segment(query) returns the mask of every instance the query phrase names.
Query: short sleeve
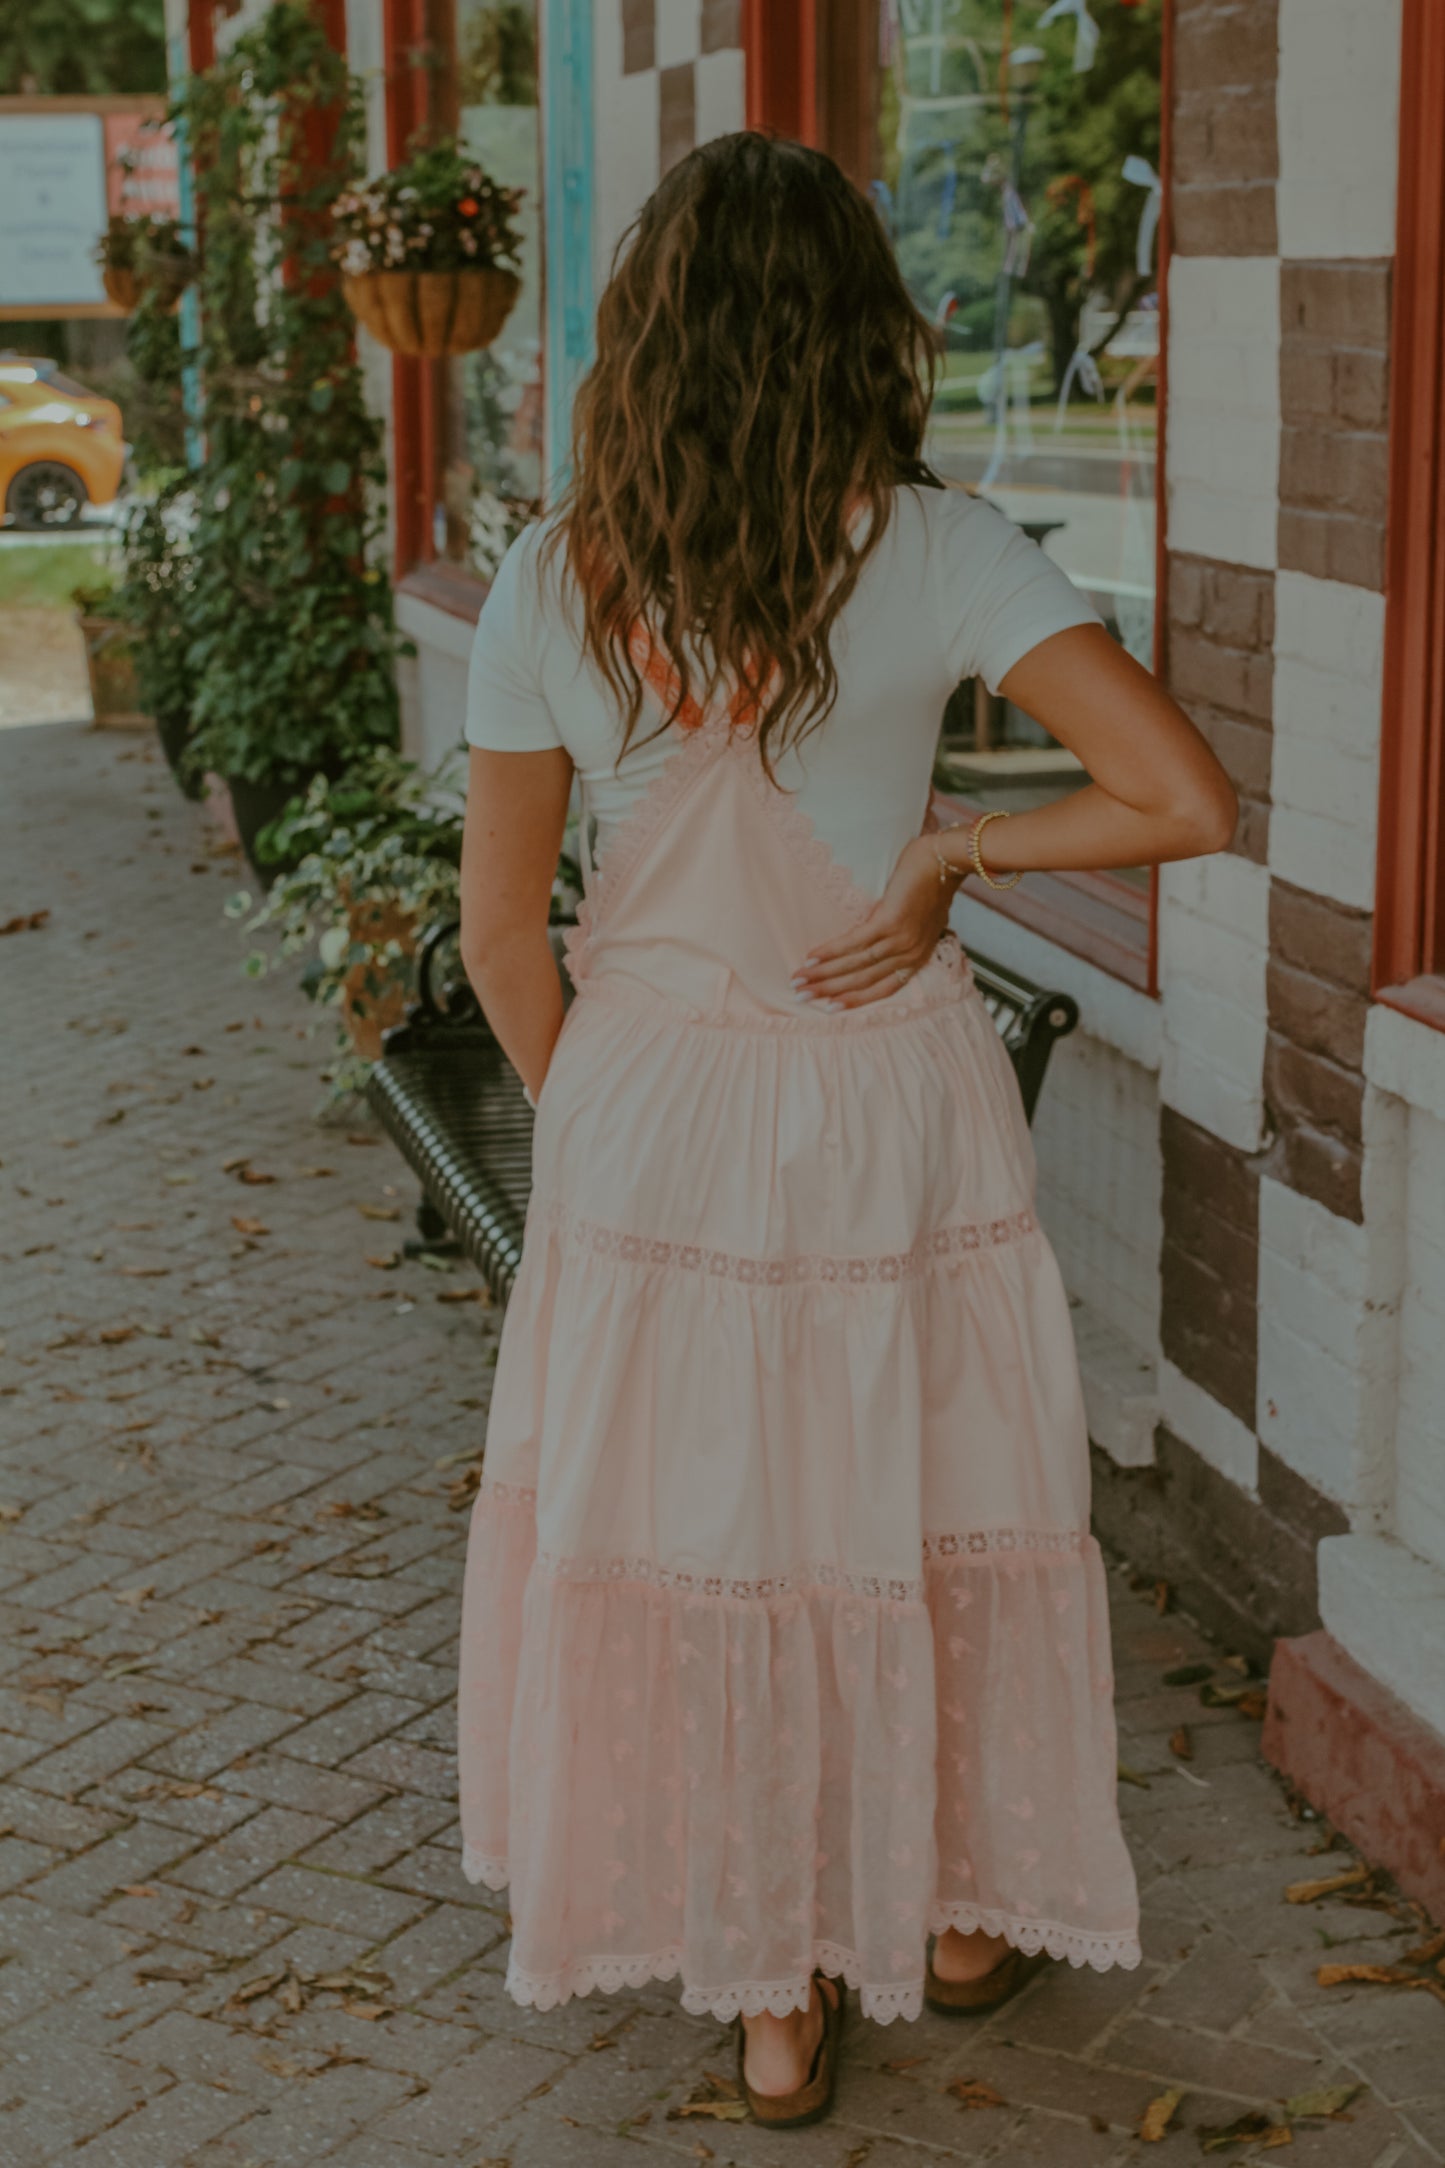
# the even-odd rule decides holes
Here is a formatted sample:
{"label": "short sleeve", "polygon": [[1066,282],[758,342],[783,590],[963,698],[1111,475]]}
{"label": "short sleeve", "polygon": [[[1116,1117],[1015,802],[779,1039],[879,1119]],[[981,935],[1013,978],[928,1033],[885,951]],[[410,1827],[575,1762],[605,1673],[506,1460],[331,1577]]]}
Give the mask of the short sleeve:
{"label": "short sleeve", "polygon": [[526,752],[550,750],[563,742],[541,687],[539,664],[539,598],[535,552],[537,529],[529,528],[513,543],[496,574],[477,622],[469,666],[465,736],[470,745],[489,750]]}
{"label": "short sleeve", "polygon": [[942,634],[953,680],[980,676],[994,693],[1017,661],[1056,632],[1101,622],[1095,610],[1058,565],[1014,523],[989,502],[958,490],[934,498],[935,542],[934,565]]}

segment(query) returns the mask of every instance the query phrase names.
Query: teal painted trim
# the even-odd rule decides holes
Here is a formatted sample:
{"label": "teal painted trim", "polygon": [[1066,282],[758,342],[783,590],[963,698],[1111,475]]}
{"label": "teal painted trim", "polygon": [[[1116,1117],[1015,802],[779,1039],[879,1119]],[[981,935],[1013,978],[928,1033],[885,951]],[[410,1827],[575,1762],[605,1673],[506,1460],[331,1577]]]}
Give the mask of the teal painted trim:
{"label": "teal painted trim", "polygon": [[[188,466],[197,470],[204,462],[200,371],[194,359],[183,367],[182,384],[183,407],[186,418],[186,450]],[[178,169],[179,220],[185,242],[194,249],[197,236],[194,179],[183,123],[175,128]],[[182,351],[195,355],[200,337],[199,295],[193,285],[184,291],[179,312]],[[189,73],[188,40],[184,32],[168,40],[168,81],[173,95],[182,89]]]}
{"label": "teal painted trim", "polygon": [[593,266],[594,239],[593,0],[544,0],[543,34],[544,166],[546,273],[546,391],[553,492],[566,478],[573,397],[592,357],[595,301]]}

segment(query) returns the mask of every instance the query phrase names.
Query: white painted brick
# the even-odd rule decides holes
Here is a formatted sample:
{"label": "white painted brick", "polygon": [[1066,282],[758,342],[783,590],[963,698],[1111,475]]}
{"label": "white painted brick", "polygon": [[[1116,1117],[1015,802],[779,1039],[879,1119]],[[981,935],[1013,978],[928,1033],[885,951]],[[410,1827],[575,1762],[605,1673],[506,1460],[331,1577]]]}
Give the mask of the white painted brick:
{"label": "white painted brick", "polygon": [[656,64],[659,69],[677,64],[696,60],[701,50],[701,0],[655,0],[656,40],[655,52]]}
{"label": "white painted brick", "polygon": [[1395,1428],[1397,1534],[1439,1567],[1445,1570],[1445,1120],[1419,1109],[1411,1112],[1407,1129],[1405,1267],[1399,1321],[1399,1395]]}
{"label": "white painted brick", "polygon": [[1263,867],[1223,854],[1160,869],[1159,948],[1164,1011],[1161,1092],[1164,1102],[1228,1142],[1252,1151],[1263,1140],[1263,1066],[1267,1031],[1266,980],[1268,933],[1269,876]]}
{"label": "white painted brick", "polygon": [[1170,269],[1170,420],[1166,446],[1169,544],[1176,549],[1248,565],[1273,567],[1276,561],[1279,412],[1278,366],[1280,325],[1278,262],[1272,258],[1175,258]]}
{"label": "white painted brick", "polygon": [[1282,570],[1277,576],[1270,868],[1292,884],[1359,908],[1371,907],[1374,891],[1385,598],[1364,589]]}
{"label": "white painted brick", "polygon": [[745,57],[741,49],[727,49],[701,55],[696,65],[696,141],[703,143],[723,135],[740,131],[745,125],[746,103]]}
{"label": "white painted brick", "polygon": [[1155,1456],[1154,1435],[1159,1416],[1157,1362],[1143,1353],[1086,1303],[1074,1301],[1073,1320],[1090,1438],[1121,1467],[1152,1466]]}
{"label": "white painted brick", "polygon": [[1161,1417],[1173,1433],[1221,1473],[1252,1495],[1257,1493],[1258,1443],[1254,1432],[1168,1361],[1161,1361],[1159,1372]]}
{"label": "white painted brick", "polygon": [[1382,1536],[1360,1533],[1324,1539],[1318,1547],[1319,1591],[1322,1623],[1348,1654],[1408,1706],[1424,1722],[1445,1737],[1445,1572],[1413,1555],[1404,1544]]}
{"label": "white painted brick", "polygon": [[1389,1007],[1377,1004],[1371,1008],[1367,1021],[1365,1051],[1365,1076],[1379,1089],[1445,1122],[1445,1033]]}
{"label": "white painted brick", "polygon": [[[626,77],[620,73],[620,20],[619,16],[617,72],[608,78],[599,67],[595,80],[594,97],[596,271],[599,290],[609,277],[614,250],[660,179],[659,88],[656,70],[645,70]],[[618,0],[605,0],[614,9]]]}
{"label": "white painted brick", "polygon": [[1157,1083],[1153,1075],[1082,1032],[1056,1047],[1034,1125],[1040,1212],[1072,1296],[1084,1298],[1101,1323],[1151,1362],[1158,1350],[1162,1182]]}
{"label": "white painted brick", "polygon": [[1396,1349],[1396,1266],[1390,1253],[1394,1231],[1355,1224],[1269,1177],[1260,1184],[1258,1434],[1289,1466],[1326,1495],[1353,1507],[1382,1510],[1388,1501],[1391,1476],[1389,1449]]}
{"label": "white painted brick", "polygon": [[1280,255],[1287,259],[1385,256],[1394,252],[1401,16],[1399,0],[1280,0],[1277,108],[1279,163],[1277,206]]}

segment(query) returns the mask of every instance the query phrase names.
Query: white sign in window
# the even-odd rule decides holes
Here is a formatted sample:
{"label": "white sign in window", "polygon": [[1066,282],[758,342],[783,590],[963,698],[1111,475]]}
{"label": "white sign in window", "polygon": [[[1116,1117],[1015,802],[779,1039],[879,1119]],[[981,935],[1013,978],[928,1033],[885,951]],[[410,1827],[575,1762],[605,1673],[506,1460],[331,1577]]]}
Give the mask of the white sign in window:
{"label": "white sign in window", "polygon": [[69,113],[52,115],[12,114],[0,116],[0,306],[8,308],[103,304],[106,296],[93,253],[108,220],[103,122],[99,114]]}

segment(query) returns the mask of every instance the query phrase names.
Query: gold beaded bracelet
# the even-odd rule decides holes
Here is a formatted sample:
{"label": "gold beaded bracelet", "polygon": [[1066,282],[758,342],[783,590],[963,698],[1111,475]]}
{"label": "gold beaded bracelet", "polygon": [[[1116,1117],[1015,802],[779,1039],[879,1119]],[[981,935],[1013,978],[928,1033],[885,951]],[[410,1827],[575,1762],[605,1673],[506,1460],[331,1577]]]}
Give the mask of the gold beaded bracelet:
{"label": "gold beaded bracelet", "polygon": [[934,843],[934,855],[939,868],[940,885],[946,887],[953,883],[961,884],[967,876],[969,869],[968,865],[960,865],[948,858],[937,846],[937,838],[966,827],[969,823],[962,821],[950,824],[936,832]]}
{"label": "gold beaded bracelet", "polygon": [[983,862],[981,851],[981,839],[984,828],[992,821],[1011,817],[1007,812],[998,809],[982,814],[975,819],[970,830],[968,842],[968,853],[973,869],[984,883],[995,890],[1006,890],[1016,886],[1022,878],[1021,869],[1004,878],[996,878],[989,873]]}

